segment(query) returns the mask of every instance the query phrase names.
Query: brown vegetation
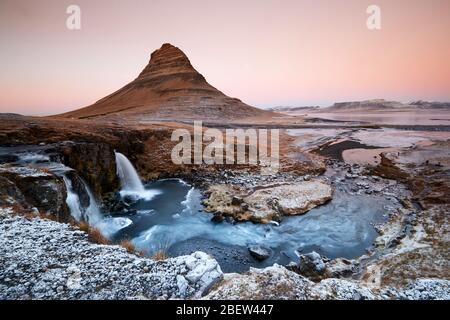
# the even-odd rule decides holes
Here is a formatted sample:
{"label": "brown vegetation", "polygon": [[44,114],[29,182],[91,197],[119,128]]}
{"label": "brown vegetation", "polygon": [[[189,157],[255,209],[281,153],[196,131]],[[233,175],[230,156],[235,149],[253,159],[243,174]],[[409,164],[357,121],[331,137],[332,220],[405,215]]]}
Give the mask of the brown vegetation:
{"label": "brown vegetation", "polygon": [[168,255],[164,250],[158,250],[153,254],[151,258],[156,261],[160,261],[165,260],[170,257]]}
{"label": "brown vegetation", "polygon": [[110,244],[110,241],[102,235],[102,234],[98,229],[91,227],[90,227],[88,231],[88,238],[91,242],[99,244]]}
{"label": "brown vegetation", "polygon": [[124,247],[126,249],[128,253],[135,253],[136,251],[135,246],[130,242],[132,241],[126,240],[122,240],[117,244],[120,246]]}

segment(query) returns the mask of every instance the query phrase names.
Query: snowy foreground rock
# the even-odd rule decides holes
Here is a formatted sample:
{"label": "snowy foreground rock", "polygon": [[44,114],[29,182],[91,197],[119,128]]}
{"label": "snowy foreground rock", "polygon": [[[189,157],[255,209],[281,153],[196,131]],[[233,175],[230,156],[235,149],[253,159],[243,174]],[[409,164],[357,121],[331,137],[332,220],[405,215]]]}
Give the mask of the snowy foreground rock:
{"label": "snowy foreground rock", "polygon": [[180,298],[227,299],[444,299],[450,299],[449,281],[436,279],[420,279],[404,289],[384,288],[379,292],[374,292],[355,281],[331,278],[314,282],[281,266],[276,265],[263,269],[253,269],[243,274],[223,274],[216,260],[202,252],[196,252],[190,255],[158,261],[127,253],[124,248],[116,246],[91,244],[85,233],[69,225],[38,218],[29,219],[21,216],[12,215],[10,209],[0,209],[0,299],[176,299]]}
{"label": "snowy foreground rock", "polygon": [[450,281],[438,279],[418,279],[411,285],[402,289],[386,288],[379,292],[375,292],[360,284],[356,281],[351,281],[343,279],[330,278],[317,282],[313,282],[302,276],[290,271],[283,267],[275,264],[273,266],[262,269],[251,268],[247,273],[241,274],[225,274],[221,284],[213,291],[208,294],[204,299],[228,299],[232,300],[245,299],[273,299],[306,300],[326,299],[327,300],[362,300],[385,299],[444,299],[446,300],[450,298]]}
{"label": "snowy foreground rock", "polygon": [[276,265],[262,269],[251,268],[250,271],[244,274],[226,274],[222,284],[218,289],[210,293],[205,297],[209,299],[292,299],[296,300],[315,299],[375,299],[376,297],[370,290],[363,288],[352,282],[346,280],[336,279],[328,279],[315,283],[281,266]]}
{"label": "snowy foreground rock", "polygon": [[119,246],[99,245],[88,242],[86,234],[68,225],[47,220],[37,219],[29,220],[23,217],[13,216],[1,209],[0,217],[0,299],[159,299],[201,297],[203,293],[222,278],[223,274],[216,260],[202,252],[161,261],[155,261],[127,253],[125,249]]}

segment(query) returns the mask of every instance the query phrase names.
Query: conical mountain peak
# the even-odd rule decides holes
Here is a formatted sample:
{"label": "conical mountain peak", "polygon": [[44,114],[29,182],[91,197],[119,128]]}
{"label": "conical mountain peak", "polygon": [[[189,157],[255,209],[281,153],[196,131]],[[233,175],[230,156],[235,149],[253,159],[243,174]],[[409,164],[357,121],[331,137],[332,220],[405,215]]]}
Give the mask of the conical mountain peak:
{"label": "conical mountain peak", "polygon": [[229,97],[209,84],[203,76],[194,69],[185,53],[180,49],[166,42],[151,54],[150,61],[137,78],[120,89],[87,107],[66,113],[60,116],[74,118],[103,118],[113,117],[123,119],[165,119],[215,119],[219,120],[230,119],[241,119],[246,117],[263,116],[271,116],[273,114],[248,105],[238,99]]}
{"label": "conical mountain peak", "polygon": [[150,75],[154,76],[160,74],[171,74],[183,72],[197,72],[192,66],[188,58],[182,50],[168,43],[164,43],[161,48],[154,51],[151,55],[150,60],[148,64],[141,73],[138,77],[144,77]]}

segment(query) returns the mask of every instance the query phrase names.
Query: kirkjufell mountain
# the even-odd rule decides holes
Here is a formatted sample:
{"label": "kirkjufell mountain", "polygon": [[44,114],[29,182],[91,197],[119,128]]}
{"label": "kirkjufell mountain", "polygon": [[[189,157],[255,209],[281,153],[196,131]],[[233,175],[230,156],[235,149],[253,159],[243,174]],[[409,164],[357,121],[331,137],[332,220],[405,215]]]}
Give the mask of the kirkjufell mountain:
{"label": "kirkjufell mountain", "polygon": [[150,61],[136,79],[117,91],[103,98],[92,105],[73,111],[59,115],[59,117],[82,119],[117,116],[125,118],[143,117],[150,119],[240,119],[248,117],[271,116],[271,112],[259,109],[248,105],[236,98],[229,97],[209,84],[203,75],[196,71],[183,51],[172,45],[167,43],[152,53]]}

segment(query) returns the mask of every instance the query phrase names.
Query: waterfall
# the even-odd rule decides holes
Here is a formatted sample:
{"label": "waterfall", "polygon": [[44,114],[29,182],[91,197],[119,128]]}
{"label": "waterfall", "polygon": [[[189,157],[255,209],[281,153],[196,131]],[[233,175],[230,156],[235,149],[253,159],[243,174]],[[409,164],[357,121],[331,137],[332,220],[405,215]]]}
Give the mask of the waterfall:
{"label": "waterfall", "polygon": [[67,191],[67,195],[66,202],[70,210],[72,216],[78,221],[86,221],[89,225],[99,229],[106,238],[110,238],[120,230],[132,224],[132,220],[124,217],[103,217],[98,204],[91,190],[85,181],[80,178],[81,181],[89,198],[89,207],[83,208],[80,202],[78,194],[74,191],[72,181],[66,175],[62,175]]}
{"label": "waterfall", "polygon": [[89,197],[89,205],[85,210],[85,218],[89,224],[94,225],[95,225],[100,221],[101,221],[102,217],[99,206],[91,190],[87,184],[82,178],[81,180],[87,193]]}
{"label": "waterfall", "polygon": [[74,191],[72,181],[64,173],[63,179],[66,186],[67,194],[66,202],[70,210],[71,214],[78,222],[83,220],[87,222],[91,225],[94,225],[99,222],[102,218],[98,204],[92,192],[89,187],[83,179],[80,179],[84,186],[85,190],[89,197],[89,206],[84,209],[80,202],[79,195]]}
{"label": "waterfall", "polygon": [[120,180],[122,186],[122,190],[126,191],[137,192],[144,192],[145,190],[143,185],[135,169],[129,160],[122,153],[115,152],[115,156],[117,169],[117,173]]}
{"label": "waterfall", "polygon": [[120,153],[115,152],[116,165],[117,169],[117,174],[121,183],[122,188],[120,192],[122,197],[126,196],[136,199],[134,200],[141,199],[150,200],[156,195],[161,193],[157,190],[146,190],[138,175],[138,174],[133,166],[126,156]]}
{"label": "waterfall", "polygon": [[71,215],[79,222],[82,218],[82,211],[78,194],[74,192],[71,180],[65,175],[63,175],[63,179],[66,186],[67,194],[66,203],[68,206],[70,210]]}

